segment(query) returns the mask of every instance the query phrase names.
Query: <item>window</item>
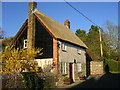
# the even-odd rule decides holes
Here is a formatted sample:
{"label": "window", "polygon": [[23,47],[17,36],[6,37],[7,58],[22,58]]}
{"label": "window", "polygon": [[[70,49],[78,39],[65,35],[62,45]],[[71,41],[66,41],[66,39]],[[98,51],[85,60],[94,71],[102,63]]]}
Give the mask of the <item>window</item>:
{"label": "window", "polygon": [[27,48],[27,39],[25,39],[24,42],[24,48]]}
{"label": "window", "polygon": [[67,47],[63,42],[62,46],[62,50],[65,51],[66,51],[66,47]]}
{"label": "window", "polygon": [[77,53],[80,54],[81,54],[81,50],[79,49],[77,49]]}
{"label": "window", "polygon": [[77,72],[81,72],[82,70],[81,71],[82,67],[81,69],[81,63],[79,61],[77,64]]}
{"label": "window", "polygon": [[61,74],[66,74],[66,63],[65,62],[61,62]]}

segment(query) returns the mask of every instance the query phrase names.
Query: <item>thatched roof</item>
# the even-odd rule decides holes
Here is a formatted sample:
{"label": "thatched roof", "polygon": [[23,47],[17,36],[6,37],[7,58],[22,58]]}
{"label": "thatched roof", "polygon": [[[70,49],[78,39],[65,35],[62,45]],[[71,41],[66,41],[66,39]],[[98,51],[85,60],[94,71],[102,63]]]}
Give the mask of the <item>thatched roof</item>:
{"label": "thatched roof", "polygon": [[81,46],[85,48],[87,48],[87,47],[74,33],[68,28],[67,28],[62,24],[51,18],[45,14],[37,10],[35,10],[34,14],[36,15],[34,16],[38,16],[37,17],[40,21],[40,22],[44,24],[49,31],[49,32],[53,34],[55,38],[63,40],[77,45]]}
{"label": "thatched roof", "polygon": [[15,36],[15,40],[17,38],[22,31],[24,27],[28,24],[28,19],[25,20],[25,21]]}
{"label": "thatched roof", "polygon": [[[88,47],[73,33],[69,28],[67,28],[62,24],[51,18],[45,14],[37,10],[35,10],[34,15],[38,18],[40,22],[44,24],[47,29],[48,29],[50,33],[52,33],[53,36],[58,39],[69,42],[76,45],[86,48]],[[22,26],[17,34],[16,33],[15,39],[16,41],[16,39],[22,31],[26,24],[27,25],[28,24],[28,20],[26,20]]]}
{"label": "thatched roof", "polygon": [[98,61],[99,59],[99,57],[93,52],[88,48],[87,50],[86,48],[87,58],[88,58],[94,61]]}

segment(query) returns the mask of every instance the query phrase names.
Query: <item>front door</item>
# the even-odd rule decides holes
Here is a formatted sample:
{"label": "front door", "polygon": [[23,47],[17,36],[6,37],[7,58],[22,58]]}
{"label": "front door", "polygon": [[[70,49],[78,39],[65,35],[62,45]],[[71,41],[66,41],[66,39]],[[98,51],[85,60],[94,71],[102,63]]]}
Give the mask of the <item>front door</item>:
{"label": "front door", "polygon": [[69,76],[73,81],[73,63],[69,63]]}

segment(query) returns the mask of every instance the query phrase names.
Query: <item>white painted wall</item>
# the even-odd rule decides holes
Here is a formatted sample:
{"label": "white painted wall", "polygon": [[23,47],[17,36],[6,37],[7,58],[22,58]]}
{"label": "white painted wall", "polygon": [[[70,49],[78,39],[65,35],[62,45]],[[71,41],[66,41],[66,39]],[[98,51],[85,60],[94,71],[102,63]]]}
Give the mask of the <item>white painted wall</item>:
{"label": "white painted wall", "polygon": [[[77,78],[78,71],[86,73],[86,54],[85,49],[82,48],[78,46],[74,45],[64,42],[59,41],[60,46],[59,47],[59,52],[58,50],[59,54],[59,62],[66,62],[67,64],[66,70],[68,75],[70,74],[69,63],[73,63],[73,71],[72,69],[73,73],[73,80],[74,82],[76,77]],[[63,42],[66,46],[66,51],[63,51],[62,48],[62,44]],[[81,67],[76,67],[79,69],[81,70],[76,70],[76,68],[75,70],[76,66],[78,63],[78,62],[82,65],[78,65]],[[80,49],[81,50],[81,54],[78,54],[78,49]],[[77,64],[75,64],[74,61],[75,59]]]}
{"label": "white painted wall", "polygon": [[45,59],[36,59],[34,60],[38,62],[38,66],[42,68],[43,69],[47,67],[48,65],[52,65],[53,61],[53,58],[49,58]]}
{"label": "white painted wall", "polygon": [[[86,54],[85,49],[81,48],[78,46],[73,45],[68,43],[59,41],[60,45],[59,52],[59,61],[62,62],[74,62],[75,59],[77,62],[86,63],[86,57],[85,52]],[[62,51],[61,46],[63,42],[67,47],[66,48],[66,52],[64,51]],[[78,54],[78,53],[77,49],[81,49],[81,54]]]}

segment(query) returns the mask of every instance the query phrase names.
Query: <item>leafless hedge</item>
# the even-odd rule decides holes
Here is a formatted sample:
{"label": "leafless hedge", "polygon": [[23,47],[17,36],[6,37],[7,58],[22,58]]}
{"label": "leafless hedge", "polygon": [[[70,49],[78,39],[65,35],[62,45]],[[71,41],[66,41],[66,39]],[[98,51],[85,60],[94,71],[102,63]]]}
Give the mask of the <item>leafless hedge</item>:
{"label": "leafless hedge", "polygon": [[[26,80],[23,76],[23,75],[19,73],[20,74],[3,74],[2,77],[2,88],[27,88],[26,84]],[[58,76],[50,72],[46,72],[42,73],[44,72],[38,72],[40,73],[35,73],[35,75],[33,75],[32,80],[35,76],[36,77],[40,78],[41,81],[39,82],[43,83],[39,85],[43,85],[43,87],[47,85],[48,86],[55,86],[56,82],[58,81],[57,77]],[[28,82],[30,82],[29,80]],[[33,83],[34,85],[34,82]]]}

